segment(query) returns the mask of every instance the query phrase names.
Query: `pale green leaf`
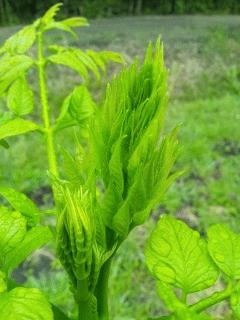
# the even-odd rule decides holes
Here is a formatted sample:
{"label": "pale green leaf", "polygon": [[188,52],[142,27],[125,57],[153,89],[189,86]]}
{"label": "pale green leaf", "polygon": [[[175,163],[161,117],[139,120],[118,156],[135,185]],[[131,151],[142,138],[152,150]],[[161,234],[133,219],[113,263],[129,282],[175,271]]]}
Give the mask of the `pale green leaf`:
{"label": "pale green leaf", "polygon": [[19,55],[11,56],[7,54],[0,59],[0,96],[6,91],[12,82],[24,74],[33,64],[33,60],[29,57],[25,55]]}
{"label": "pale green leaf", "polygon": [[154,277],[165,283],[170,284],[178,288],[181,288],[186,294],[199,291],[212,286],[216,281],[218,276],[218,272],[208,253],[205,241],[201,239],[199,233],[189,228],[186,224],[181,221],[168,216],[163,216],[159,221],[156,228],[152,233],[147,245],[145,253],[148,268]]}
{"label": "pale green leaf", "polygon": [[240,292],[239,288],[233,292],[230,298],[230,305],[235,318],[233,319],[238,320],[240,319]]}
{"label": "pale green leaf", "polygon": [[1,271],[0,272],[0,294],[3,292],[7,291],[7,277],[5,273]]}
{"label": "pale green leaf", "polygon": [[208,248],[211,256],[214,261],[219,268],[228,276],[233,279],[240,280],[240,236],[230,230],[228,226],[226,225],[217,224],[210,227],[207,232],[208,236]]}
{"label": "pale green leaf", "polygon": [[24,217],[18,212],[12,212],[6,208],[4,207],[0,207],[0,269],[4,264],[6,255],[14,249],[24,238],[26,231],[26,221]]}
{"label": "pale green leaf", "polygon": [[63,31],[71,33],[75,38],[77,36],[75,32],[67,25],[66,25],[60,21],[61,22],[57,21],[53,21],[51,22],[50,22],[45,26],[43,30],[46,31],[54,29],[58,29]]}
{"label": "pale green leaf", "polygon": [[18,135],[27,133],[28,132],[35,131],[40,129],[38,125],[28,120],[25,120],[20,118],[16,118],[16,119],[11,120],[4,124],[0,126],[0,140],[5,138]]}
{"label": "pale green leaf", "polygon": [[12,250],[5,256],[4,270],[9,273],[22,262],[35,250],[41,247],[47,243],[52,239],[52,234],[49,229],[48,227],[43,226],[39,226],[37,227],[31,228],[26,234],[23,240]]}
{"label": "pale green leaf", "polygon": [[46,299],[44,295],[41,291],[37,289],[33,289],[17,287],[9,292],[4,293],[0,294],[0,309],[1,311],[0,316],[0,320],[53,320],[53,314],[51,308],[51,306]]}
{"label": "pale green leaf", "polygon": [[77,87],[76,87],[73,91],[70,98],[68,110],[73,119],[77,120],[80,124],[86,120],[92,116],[96,107],[96,106],[91,96],[91,95],[86,86],[82,85]]}
{"label": "pale green leaf", "polygon": [[56,15],[60,9],[60,8],[62,5],[62,3],[58,3],[54,5],[47,10],[41,19],[41,21],[42,23],[47,25],[48,24],[55,20],[54,19]]}
{"label": "pale green leaf", "polygon": [[8,92],[7,101],[8,108],[16,115],[19,116],[23,116],[28,114],[32,112],[34,105],[33,91],[31,90],[25,77],[23,76],[13,82]]}
{"label": "pale green leaf", "polygon": [[29,226],[31,226],[36,225],[39,221],[40,210],[37,208],[33,201],[24,194],[15,190],[15,189],[9,187],[3,186],[0,185],[0,193],[11,205],[15,210],[20,212],[20,213],[26,217]]}
{"label": "pale green leaf", "polygon": [[88,77],[88,71],[86,67],[82,62],[76,55],[72,50],[68,49],[69,50],[61,51],[48,57],[48,61],[52,62],[53,63],[63,65],[68,67],[74,70],[80,74],[84,79],[87,79]]}
{"label": "pale green leaf", "polygon": [[67,26],[73,28],[71,27],[76,27],[89,26],[88,20],[86,18],[82,17],[72,17],[61,21],[61,23],[62,23]]}
{"label": "pale green leaf", "polygon": [[36,37],[36,31],[34,25],[30,25],[25,27],[5,41],[5,42],[0,50],[0,53],[6,52],[10,52],[12,54],[24,54],[30,48],[31,48],[35,41]]}
{"label": "pale green leaf", "polygon": [[100,52],[99,53],[99,54],[104,61],[105,62],[112,61],[117,63],[122,64],[125,62],[123,56],[120,54],[116,52],[110,51],[102,51]]}

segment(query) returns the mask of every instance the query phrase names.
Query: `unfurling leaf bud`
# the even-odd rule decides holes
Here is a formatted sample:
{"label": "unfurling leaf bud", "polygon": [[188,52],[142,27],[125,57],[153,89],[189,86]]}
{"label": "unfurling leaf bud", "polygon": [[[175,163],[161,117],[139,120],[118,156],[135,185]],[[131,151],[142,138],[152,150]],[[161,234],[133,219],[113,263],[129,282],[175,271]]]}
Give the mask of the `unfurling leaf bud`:
{"label": "unfurling leaf bud", "polygon": [[63,265],[69,274],[74,286],[77,286],[78,281],[86,280],[90,275],[93,256],[94,233],[94,226],[91,207],[91,202],[87,193],[83,193],[82,189],[71,191],[68,187],[62,188],[63,200],[63,209],[58,218],[57,231],[57,249],[59,257]]}

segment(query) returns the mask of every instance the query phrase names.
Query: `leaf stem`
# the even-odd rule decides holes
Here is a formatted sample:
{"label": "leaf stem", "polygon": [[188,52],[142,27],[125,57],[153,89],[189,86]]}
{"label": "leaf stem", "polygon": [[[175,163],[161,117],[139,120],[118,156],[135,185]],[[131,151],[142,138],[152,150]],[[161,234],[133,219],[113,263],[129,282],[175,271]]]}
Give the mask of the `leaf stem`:
{"label": "leaf stem", "polygon": [[213,293],[211,296],[205,298],[190,306],[189,307],[191,310],[197,313],[200,313],[206,309],[225,300],[225,299],[229,298],[232,293],[232,285],[230,284],[222,291]]}
{"label": "leaf stem", "polygon": [[[43,36],[41,31],[39,31],[37,36],[38,50],[38,60],[37,65],[38,67],[39,81],[40,97],[42,109],[42,118],[44,126],[44,130],[46,139],[47,151],[49,167],[49,170],[54,176],[59,177],[59,173],[58,171],[56,155],[54,143],[53,131],[51,125],[49,113],[48,93],[47,91],[45,70],[46,60],[43,53]],[[55,193],[54,195],[55,201],[56,199]],[[54,194],[54,188],[53,191]]]}

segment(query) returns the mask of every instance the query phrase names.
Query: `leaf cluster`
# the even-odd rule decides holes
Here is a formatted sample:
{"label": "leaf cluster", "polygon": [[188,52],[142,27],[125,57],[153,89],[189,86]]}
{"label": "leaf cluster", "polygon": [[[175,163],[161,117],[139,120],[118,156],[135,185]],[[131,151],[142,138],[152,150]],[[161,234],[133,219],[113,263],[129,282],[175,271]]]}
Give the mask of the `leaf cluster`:
{"label": "leaf cluster", "polygon": [[[240,319],[239,307],[240,251],[240,236],[223,224],[212,225],[207,232],[207,240],[200,236],[198,232],[190,228],[183,222],[169,216],[163,216],[160,219],[147,244],[145,252],[147,266],[150,272],[157,280],[158,294],[171,314],[167,319],[200,319],[212,319],[210,316],[204,313],[206,309],[222,301],[227,300],[231,307],[235,319]],[[202,291],[215,285],[219,279],[226,283],[225,288],[221,291],[216,291],[211,295],[203,298],[194,304],[189,304],[188,299],[189,294]],[[181,290],[177,295],[175,289]]]}

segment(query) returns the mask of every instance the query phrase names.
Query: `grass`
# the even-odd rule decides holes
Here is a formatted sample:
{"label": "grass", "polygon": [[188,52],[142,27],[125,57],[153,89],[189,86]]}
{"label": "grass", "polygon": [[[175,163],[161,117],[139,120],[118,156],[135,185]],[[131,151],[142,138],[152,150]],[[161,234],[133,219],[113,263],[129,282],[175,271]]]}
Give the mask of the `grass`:
{"label": "grass", "polygon": [[[116,320],[145,319],[148,315],[157,316],[163,311],[161,303],[157,297],[154,282],[146,270],[143,251],[145,242],[159,214],[165,212],[178,216],[203,233],[206,227],[215,222],[226,222],[239,232],[240,190],[239,164],[240,160],[240,66],[239,53],[240,47],[239,16],[194,16],[166,17],[167,16],[107,19],[92,21],[91,26],[79,32],[79,42],[72,38],[69,44],[102,49],[110,49],[123,52],[130,63],[136,54],[141,58],[149,39],[154,40],[160,33],[164,42],[166,63],[169,68],[169,92],[170,98],[166,129],[181,123],[179,134],[182,151],[177,166],[186,170],[185,174],[172,186],[163,202],[146,226],[136,229],[120,249],[115,259],[111,276],[111,311]],[[40,136],[30,134],[13,140],[10,150],[1,149],[0,166],[0,176],[2,183],[6,183],[26,192],[42,206],[49,207],[50,197],[45,165],[46,161],[45,152]],[[37,254],[22,266],[28,276],[27,285],[41,287],[55,304],[59,305],[70,313],[74,313],[70,291],[66,285],[67,279],[58,262],[49,258],[50,267],[45,275],[36,271],[42,254]],[[60,76],[63,69],[49,70],[50,80],[49,79],[51,105],[59,106],[62,100],[68,93],[73,84],[78,83],[79,79],[74,73],[65,72],[64,78]],[[211,310],[218,319],[232,319],[225,306]],[[59,136],[58,143],[67,146],[74,140],[71,130],[68,135]],[[0,42],[17,29],[15,28],[1,28]],[[91,83],[91,88],[97,98],[102,96],[100,85]],[[60,42],[66,43],[67,37],[59,33],[49,34]],[[36,74],[30,74],[34,88],[36,88]],[[111,67],[109,76],[117,72],[117,68]],[[3,102],[0,106],[0,114],[3,107]],[[47,257],[50,250],[45,250]]]}

